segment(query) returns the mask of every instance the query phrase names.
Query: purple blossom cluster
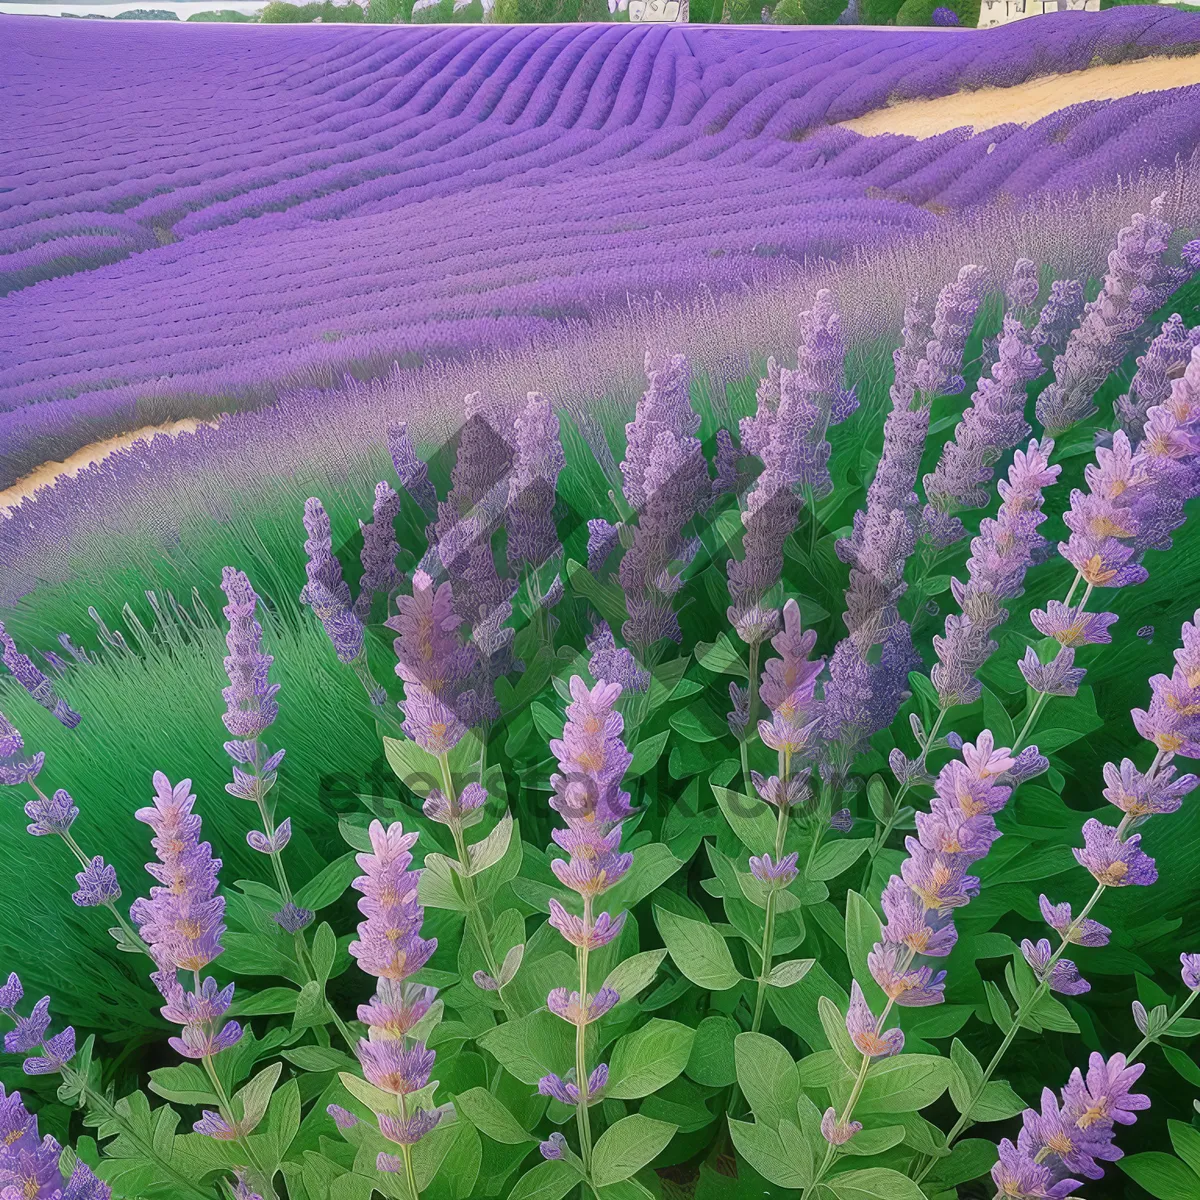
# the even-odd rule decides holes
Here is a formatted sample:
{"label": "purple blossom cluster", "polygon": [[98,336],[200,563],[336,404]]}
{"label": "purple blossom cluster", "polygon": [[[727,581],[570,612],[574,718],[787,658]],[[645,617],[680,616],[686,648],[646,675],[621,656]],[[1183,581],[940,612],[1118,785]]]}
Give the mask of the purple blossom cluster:
{"label": "purple blossom cluster", "polygon": [[882,906],[887,920],[880,940],[871,951],[867,962],[873,978],[891,1002],[903,1006],[924,1006],[943,1002],[945,971],[925,965],[924,960],[945,958],[958,940],[952,914],[979,893],[979,879],[966,873],[971,864],[986,856],[993,842],[1000,836],[993,816],[1005,806],[1016,783],[1046,769],[1047,764],[1034,747],[1015,756],[1006,748],[996,747],[991,733],[984,731],[974,744],[962,743],[960,759],[953,759],[938,773],[930,813],[917,815],[918,836],[906,838],[908,854],[899,876],[892,875],[882,894]]}
{"label": "purple blossom cluster", "polygon": [[[201,979],[201,972],[223,952],[225,899],[216,892],[221,860],[213,857],[209,843],[200,841],[201,817],[192,811],[195,801],[189,778],[173,785],[162,772],[155,772],[153,805],[136,811],[136,819],[151,827],[158,861],[147,865],[147,871],[159,882],[150,889],[149,897],[136,900],[129,911],[158,970],[151,978],[167,1002],[161,1012],[170,1021],[183,1027],[181,1036],[170,1039],[171,1046],[187,1058],[206,1059],[238,1043],[243,1033],[238,1022],[222,1020],[233,999],[233,984],[222,990],[211,977]],[[188,993],[178,981],[178,971],[192,974],[196,989]]]}
{"label": "purple blossom cluster", "polygon": [[354,662],[362,652],[364,635],[363,623],[354,608],[348,584],[343,579],[341,566],[332,549],[332,533],[330,519],[321,501],[315,498],[306,500],[304,512],[304,526],[309,538],[305,542],[307,582],[301,592],[301,603],[308,605],[321,622],[340,660],[345,663]]}
{"label": "purple blossom cluster", "polygon": [[947,617],[943,635],[932,638],[938,661],[931,670],[932,681],[944,709],[974,702],[981,693],[981,685],[975,676],[997,646],[991,635],[1008,618],[1004,603],[1021,595],[1026,572],[1047,544],[1037,528],[1046,519],[1042,511],[1043,490],[1054,482],[1062,468],[1048,464],[1054,441],[1031,441],[1025,451],[1016,451],[1007,479],[999,483],[1001,503],[995,518],[983,518],[978,536],[972,540],[965,584],[954,578],[951,590],[962,611]]}
{"label": "purple blossom cluster", "polygon": [[357,863],[364,873],[352,884],[362,895],[358,907],[366,919],[358,925],[358,939],[350,944],[350,952],[364,972],[377,978],[376,994],[368,1004],[359,1007],[358,1017],[368,1028],[368,1037],[359,1041],[358,1056],[368,1082],[397,1099],[398,1113],[377,1112],[379,1131],[402,1150],[400,1157],[381,1152],[376,1163],[380,1171],[412,1173],[411,1148],[441,1121],[442,1109],[425,1107],[412,1098],[428,1086],[436,1056],[414,1033],[430,1010],[436,992],[411,980],[437,949],[437,940],[420,937],[424,911],[417,897],[418,873],[410,869],[417,832],[406,833],[399,821],[386,826],[375,820],[369,830],[372,852],[357,854]]}
{"label": "purple blossom cluster", "polygon": [[[551,867],[560,884],[579,895],[581,913],[569,912],[557,898],[550,901],[550,923],[575,948],[579,969],[579,989],[555,988],[547,998],[548,1009],[576,1028],[576,1066],[564,1076],[549,1073],[538,1082],[539,1092],[576,1108],[585,1163],[591,1151],[587,1108],[601,1101],[609,1070],[603,1062],[587,1069],[585,1029],[620,1001],[619,993],[607,987],[594,994],[588,992],[588,953],[609,944],[621,931],[627,914],[595,913],[595,902],[622,879],[632,864],[632,854],[620,852],[622,822],[633,814],[628,793],[620,785],[633,757],[621,739],[625,721],[615,706],[621,694],[621,684],[601,679],[590,690],[578,675],[568,683],[571,697],[562,738],[549,743],[560,770],[551,777],[551,807],[563,818],[566,828],[553,830],[553,840],[570,857],[552,860]],[[555,1142],[544,1142],[540,1150],[547,1159],[561,1156],[562,1148]]]}
{"label": "purple blossom cluster", "polygon": [[91,1168],[81,1160],[77,1160],[65,1179],[59,1166],[63,1148],[51,1135],[39,1138],[37,1117],[26,1109],[18,1092],[6,1093],[0,1085],[0,1195],[11,1196],[16,1200],[110,1200],[111,1188],[96,1177]]}
{"label": "purple blossom cluster", "polygon": [[1094,396],[1108,375],[1120,365],[1145,321],[1166,299],[1187,273],[1163,261],[1173,229],[1162,217],[1162,197],[1151,204],[1149,214],[1134,213],[1131,224],[1120,231],[1116,248],[1109,254],[1108,269],[1100,295],[1085,306],[1081,322],[1071,333],[1062,354],[1054,360],[1054,381],[1038,396],[1036,416],[1048,433],[1058,435],[1095,413]]}
{"label": "purple blossom cluster", "polygon": [[1145,1069],[1144,1064],[1127,1064],[1124,1054],[1115,1054],[1106,1060],[1100,1053],[1091,1054],[1086,1077],[1076,1068],[1058,1098],[1049,1087],[1042,1092],[1041,1110],[1026,1109],[1022,1115],[1023,1125],[1015,1146],[1009,1138],[1000,1141],[999,1160],[990,1173],[1000,1196],[1017,1200],[1063,1200],[1084,1185],[1074,1174],[1094,1180],[1103,1178],[1105,1164],[1119,1160],[1124,1154],[1115,1144],[1116,1126],[1134,1124],[1137,1113],[1150,1107],[1150,1098],[1131,1089]]}
{"label": "purple blossom cluster", "polygon": [[75,1055],[76,1037],[74,1027],[68,1026],[58,1033],[46,1038],[51,1024],[50,997],[44,997],[35,1004],[28,1015],[22,1016],[17,1009],[24,997],[24,988],[19,977],[13,972],[0,989],[0,1011],[13,1023],[13,1029],[4,1035],[4,1052],[24,1055],[23,1072],[29,1076],[60,1074]]}
{"label": "purple blossom cluster", "polygon": [[682,577],[700,544],[686,535],[689,525],[707,503],[711,487],[701,443],[695,435],[701,419],[690,405],[690,364],[684,355],[671,355],[660,362],[648,353],[645,366],[649,386],[637,406],[634,421],[626,426],[626,455],[621,467],[625,500],[637,517],[630,544],[620,561],[619,578],[629,616],[622,629],[625,641],[637,648],[643,659],[649,647],[665,637],[678,642],[681,635],[673,600],[683,583]]}
{"label": "purple blossom cluster", "polygon": [[0,624],[0,660],[10,673],[35,702],[52,713],[67,729],[74,729],[80,722],[81,716],[72,710],[67,703],[56,694],[52,682],[32,661],[29,657],[21,652],[1,621]]}

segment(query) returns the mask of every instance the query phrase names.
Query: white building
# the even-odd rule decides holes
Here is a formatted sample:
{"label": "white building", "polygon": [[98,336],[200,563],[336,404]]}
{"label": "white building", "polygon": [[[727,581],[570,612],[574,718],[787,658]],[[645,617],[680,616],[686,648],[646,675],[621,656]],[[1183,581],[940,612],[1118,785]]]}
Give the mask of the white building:
{"label": "white building", "polygon": [[1099,0],[982,0],[978,26],[981,28],[1003,24],[1028,17],[1061,11],[1078,11],[1097,12],[1101,9]]}

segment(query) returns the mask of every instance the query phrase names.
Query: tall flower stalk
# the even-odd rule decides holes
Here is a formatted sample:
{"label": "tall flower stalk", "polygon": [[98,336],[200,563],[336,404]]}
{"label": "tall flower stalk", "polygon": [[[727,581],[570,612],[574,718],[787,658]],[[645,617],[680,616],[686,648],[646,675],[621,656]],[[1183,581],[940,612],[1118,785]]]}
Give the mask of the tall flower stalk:
{"label": "tall flower stalk", "polygon": [[377,1158],[377,1170],[404,1174],[413,1200],[419,1196],[411,1149],[440,1122],[442,1110],[424,1106],[418,1096],[428,1088],[436,1054],[413,1035],[432,1005],[434,991],[411,982],[411,977],[424,966],[437,947],[437,940],[419,936],[424,912],[418,900],[418,873],[410,870],[417,832],[406,833],[399,821],[386,826],[374,820],[369,829],[372,852],[357,854],[357,862],[364,873],[352,885],[363,895],[358,906],[366,919],[358,925],[358,940],[350,944],[350,952],[364,972],[378,979],[374,999],[359,1009],[359,1017],[368,1027],[368,1037],[358,1041],[357,1054],[367,1081],[393,1098],[397,1111],[376,1113],[381,1134],[400,1148],[400,1157],[381,1152]]}
{"label": "tall flower stalk", "polygon": [[[236,1141],[267,1200],[275,1200],[273,1181],[263,1167],[235,1115],[233,1105],[213,1062],[216,1056],[240,1042],[243,1032],[239,1022],[225,1019],[235,994],[233,983],[221,990],[212,977],[202,977],[202,971],[223,952],[225,899],[216,892],[221,860],[213,857],[209,843],[200,841],[201,819],[193,810],[195,799],[189,778],[173,785],[162,772],[155,772],[153,804],[135,812],[136,819],[151,827],[158,861],[146,867],[159,884],[151,888],[149,897],[136,900],[130,911],[158,969],[151,978],[166,1002],[161,1011],[166,1019],[181,1026],[181,1034],[168,1040],[173,1049],[186,1058],[200,1061],[218,1100],[218,1112],[206,1112],[195,1127],[196,1132]],[[191,976],[191,991],[179,981],[179,971]]]}
{"label": "tall flower stalk", "polygon": [[[580,1155],[586,1176],[591,1179],[593,1147],[589,1108],[600,1101],[609,1072],[605,1063],[588,1068],[586,1029],[621,999],[613,989],[603,988],[594,995],[589,992],[589,954],[612,941],[622,929],[626,914],[595,913],[597,900],[622,878],[632,864],[632,854],[619,852],[622,822],[633,814],[629,794],[621,789],[621,781],[633,758],[622,741],[623,719],[616,707],[621,685],[601,680],[590,690],[578,675],[568,683],[571,697],[562,738],[549,743],[560,768],[550,781],[555,792],[550,803],[565,821],[567,828],[553,830],[553,839],[569,856],[568,860],[556,859],[550,864],[560,883],[580,896],[583,915],[568,913],[558,901],[552,899],[550,922],[575,949],[579,990],[554,989],[546,1001],[551,1011],[575,1027],[575,1066],[564,1078],[552,1073],[539,1080],[539,1091],[575,1108]],[[546,1142],[541,1151],[548,1158],[559,1157],[563,1151],[554,1142]]]}
{"label": "tall flower stalk", "polygon": [[[1151,678],[1152,700],[1148,710],[1134,709],[1132,715],[1137,731],[1156,748],[1154,757],[1144,774],[1129,760],[1105,766],[1105,797],[1124,814],[1115,828],[1091,817],[1083,826],[1084,847],[1073,850],[1076,860],[1095,878],[1095,890],[1077,915],[1066,904],[1053,905],[1042,896],[1042,912],[1058,938],[1057,949],[1026,943],[1023,951],[1036,976],[1037,985],[1019,1005],[1011,1025],[946,1139],[949,1147],[971,1123],[973,1109],[1027,1017],[1048,992],[1055,990],[1071,993],[1083,990],[1075,964],[1064,957],[1071,945],[1104,945],[1110,931],[1089,917],[1107,890],[1115,888],[1150,885],[1158,879],[1154,861],[1141,849],[1141,834],[1132,832],[1153,816],[1178,811],[1185,796],[1200,783],[1193,774],[1176,778],[1171,761],[1175,755],[1200,758],[1200,610],[1190,623],[1184,623],[1181,649],[1175,651],[1176,667],[1170,677],[1159,675]],[[918,1182],[933,1168],[929,1162],[914,1175]]]}

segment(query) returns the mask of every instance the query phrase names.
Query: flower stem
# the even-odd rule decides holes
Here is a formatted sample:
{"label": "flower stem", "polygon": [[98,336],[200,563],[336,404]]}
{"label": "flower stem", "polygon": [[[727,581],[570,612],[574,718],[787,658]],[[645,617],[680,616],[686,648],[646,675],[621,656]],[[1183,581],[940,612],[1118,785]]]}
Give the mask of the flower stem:
{"label": "flower stem", "polygon": [[747,704],[747,722],[739,745],[745,794],[753,796],[753,790],[749,764],[749,745],[756,729],[755,719],[758,697],[758,664],[761,644],[756,641],[750,646],[749,671],[749,694]]}
{"label": "flower stem", "polygon": [[223,1118],[230,1129],[237,1131],[236,1140],[248,1158],[248,1164],[258,1175],[257,1185],[265,1189],[266,1195],[263,1200],[276,1200],[272,1177],[268,1176],[258,1159],[246,1136],[238,1130],[238,1126],[234,1118],[231,1101],[215,1069],[211,1055],[204,1055],[202,1060],[206,1071],[218,1100],[218,1107]]}
{"label": "flower stem", "polygon": [[[763,937],[760,950],[760,969],[751,1032],[759,1032],[764,1009],[769,977],[772,967],[777,895],[780,888],[768,884]],[[783,854],[790,812],[789,806],[786,802],[788,778],[790,774],[790,752],[783,750],[780,754],[780,803],[778,807],[775,846],[775,857],[777,865]]]}
{"label": "flower stem", "polygon": [[1137,1059],[1148,1045],[1165,1035],[1186,1012],[1200,994],[1200,986],[1191,991],[1187,998],[1162,1028],[1152,1038],[1148,1035],[1144,1037],[1127,1057],[1127,1063],[1132,1063]]}
{"label": "flower stem", "polygon": [[[500,986],[500,971],[496,962],[489,935],[470,872],[470,858],[460,819],[452,819],[450,826],[454,839],[466,911],[467,922],[482,952],[488,973],[498,986],[497,993],[507,1019],[515,1019],[515,1015],[506,999]],[[444,792],[448,806],[454,811],[456,805],[456,796],[447,752],[439,756]]]}
{"label": "flower stem", "polygon": [[[912,786],[912,779],[906,779],[901,785],[893,801],[893,811],[887,822],[877,826],[877,834],[869,852],[869,857],[873,860],[885,846],[888,838],[892,832],[899,817],[902,801]],[[937,737],[950,709],[942,706],[939,710],[936,720],[924,740],[919,742],[919,754],[917,762],[923,767],[930,749]]]}
{"label": "flower stem", "polygon": [[[592,1143],[590,1126],[588,1080],[586,1057],[586,1023],[582,1020],[576,1026],[575,1067],[579,1098],[576,1108],[576,1116],[580,1145],[580,1152],[586,1175],[590,1181],[591,1170]],[[579,977],[580,1005],[586,1015],[587,1009],[589,947],[585,944],[576,948]],[[585,930],[592,929],[592,898],[585,895],[583,920]]]}
{"label": "flower stem", "polygon": [[[411,1193],[412,1200],[419,1200],[419,1194],[412,1157],[412,1146],[408,1144],[401,1144],[401,1150],[404,1163],[407,1183]],[[402,1120],[407,1124],[408,1119],[405,1095],[402,1093],[398,1096]]]}

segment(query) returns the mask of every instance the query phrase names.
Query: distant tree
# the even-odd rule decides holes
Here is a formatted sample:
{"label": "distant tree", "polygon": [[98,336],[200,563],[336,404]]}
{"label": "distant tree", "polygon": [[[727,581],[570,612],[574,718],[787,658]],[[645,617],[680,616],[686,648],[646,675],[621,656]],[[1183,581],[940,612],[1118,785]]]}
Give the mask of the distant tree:
{"label": "distant tree", "polygon": [[861,0],[860,9],[860,19],[863,24],[883,25],[896,23],[898,15],[902,7],[903,0]]}
{"label": "distant tree", "polygon": [[962,24],[956,11],[950,8],[939,6],[932,11],[931,18],[931,25],[941,27],[957,27]]}
{"label": "distant tree", "polygon": [[252,23],[257,21],[258,17],[233,10],[213,10],[193,14],[187,18],[188,21],[205,23],[206,22],[233,23]]}
{"label": "distant tree", "polygon": [[176,21],[180,19],[177,13],[170,10],[136,9],[115,14],[113,19],[122,20],[161,20]]}

